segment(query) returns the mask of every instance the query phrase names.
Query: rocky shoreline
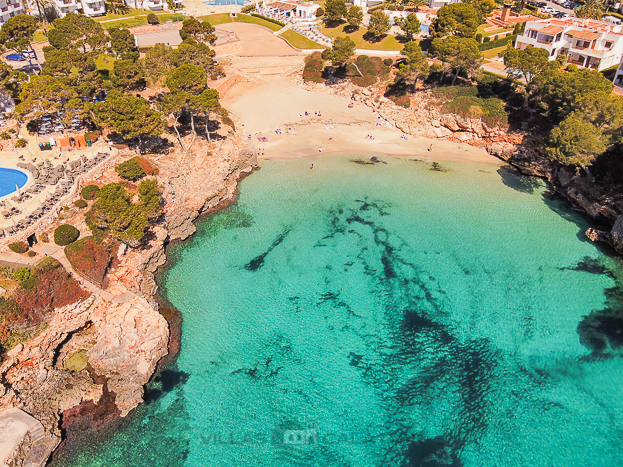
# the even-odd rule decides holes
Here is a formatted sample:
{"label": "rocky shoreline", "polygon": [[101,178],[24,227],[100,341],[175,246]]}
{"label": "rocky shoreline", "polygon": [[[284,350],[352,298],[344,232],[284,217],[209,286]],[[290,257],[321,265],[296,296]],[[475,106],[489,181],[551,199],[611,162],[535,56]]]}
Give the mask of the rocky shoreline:
{"label": "rocky shoreline", "polygon": [[[49,453],[57,447],[66,432],[86,419],[98,426],[104,426],[116,418],[125,417],[143,401],[144,393],[156,371],[172,361],[179,350],[181,316],[173,310],[160,310],[155,273],[167,262],[166,249],[171,242],[186,240],[197,230],[193,223],[202,213],[214,211],[234,201],[239,179],[252,171],[251,154],[246,151],[246,142],[231,131],[229,135],[208,150],[197,141],[188,153],[177,151],[153,158],[159,169],[157,178],[165,205],[163,217],[153,229],[147,245],[136,249],[120,247],[115,267],[109,272],[110,282],[106,290],[117,297],[124,290],[131,299],[118,304],[94,293],[84,300],[53,311],[46,329],[29,342],[17,345],[7,353],[0,366],[0,412],[7,408],[19,408],[36,418],[43,425],[44,441],[25,438],[12,460],[16,466],[22,465],[28,452],[43,449]],[[118,157],[121,161],[129,155],[122,152]],[[113,175],[104,173],[102,179]]]}

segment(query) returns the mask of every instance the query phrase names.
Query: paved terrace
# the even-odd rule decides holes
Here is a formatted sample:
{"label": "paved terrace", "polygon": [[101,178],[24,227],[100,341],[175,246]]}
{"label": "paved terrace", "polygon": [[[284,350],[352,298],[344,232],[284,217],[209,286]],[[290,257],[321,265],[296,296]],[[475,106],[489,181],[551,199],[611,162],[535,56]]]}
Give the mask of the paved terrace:
{"label": "paved terrace", "polygon": [[0,152],[0,167],[17,168],[29,173],[29,181],[19,191],[0,198],[0,244],[8,243],[18,236],[24,238],[34,232],[44,219],[56,219],[62,208],[81,187],[81,181],[83,177],[96,171],[109,156],[118,152],[103,142],[92,147],[80,150],[62,151],[56,149],[45,151],[26,149]]}

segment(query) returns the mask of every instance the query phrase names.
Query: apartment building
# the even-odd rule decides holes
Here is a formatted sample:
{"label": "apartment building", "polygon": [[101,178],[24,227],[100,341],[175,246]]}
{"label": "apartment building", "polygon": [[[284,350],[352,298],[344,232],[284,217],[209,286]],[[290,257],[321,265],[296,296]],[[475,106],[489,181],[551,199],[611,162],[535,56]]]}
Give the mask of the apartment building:
{"label": "apartment building", "polygon": [[87,16],[91,17],[105,15],[106,13],[105,3],[101,0],[82,0],[81,2],[83,13]]}
{"label": "apartment building", "polygon": [[8,19],[12,17],[20,14],[24,14],[24,9],[21,3],[17,0],[0,0],[0,26],[5,23]]}
{"label": "apartment building", "polygon": [[518,49],[524,49],[529,45],[547,50],[550,55],[550,61],[562,54],[567,56],[567,63],[599,71],[618,64],[623,56],[623,26],[603,21],[575,18],[549,19],[527,22],[524,33],[518,37],[514,46]]}

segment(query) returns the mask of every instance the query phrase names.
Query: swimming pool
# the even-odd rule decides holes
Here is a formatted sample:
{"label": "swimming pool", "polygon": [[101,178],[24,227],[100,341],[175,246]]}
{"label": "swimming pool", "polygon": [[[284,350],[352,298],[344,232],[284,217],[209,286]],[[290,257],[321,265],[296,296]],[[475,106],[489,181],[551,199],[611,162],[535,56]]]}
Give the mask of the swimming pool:
{"label": "swimming pool", "polygon": [[16,191],[16,184],[20,189],[27,183],[28,177],[26,173],[20,170],[4,168],[0,168],[0,198]]}

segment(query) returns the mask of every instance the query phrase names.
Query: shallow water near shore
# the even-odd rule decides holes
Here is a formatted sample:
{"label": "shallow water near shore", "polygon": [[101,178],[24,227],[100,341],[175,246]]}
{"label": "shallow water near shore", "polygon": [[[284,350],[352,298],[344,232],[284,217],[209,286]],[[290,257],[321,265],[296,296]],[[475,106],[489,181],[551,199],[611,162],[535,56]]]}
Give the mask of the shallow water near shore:
{"label": "shallow water near shore", "polygon": [[238,203],[200,222],[194,238],[171,249],[171,265],[162,278],[162,293],[184,315],[181,350],[175,366],[161,373],[146,400],[122,429],[101,442],[77,440],[56,458],[54,466],[109,466],[605,466],[623,465],[623,361],[618,353],[607,350],[596,356],[581,341],[577,329],[586,314],[609,307],[616,294],[617,260],[609,257],[583,238],[586,223],[561,202],[543,198],[544,184],[494,164],[442,163],[440,167],[407,158],[379,157],[383,163],[363,164],[370,156],[352,155],[264,161],[262,169],[241,183]]}

